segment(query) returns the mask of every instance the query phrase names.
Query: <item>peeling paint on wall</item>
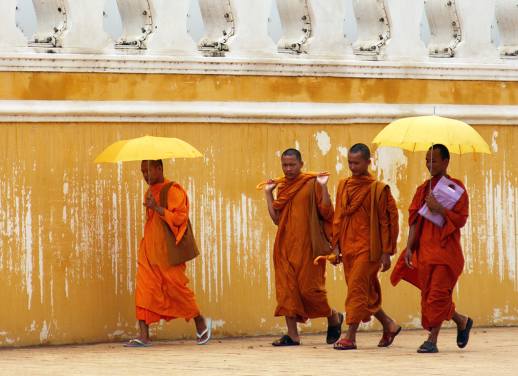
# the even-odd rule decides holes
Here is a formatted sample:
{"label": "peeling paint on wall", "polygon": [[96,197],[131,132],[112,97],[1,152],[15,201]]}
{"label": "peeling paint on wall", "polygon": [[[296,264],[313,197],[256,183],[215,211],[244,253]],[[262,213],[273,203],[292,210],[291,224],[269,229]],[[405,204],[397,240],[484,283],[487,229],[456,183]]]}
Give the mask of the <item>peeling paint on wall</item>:
{"label": "peeling paint on wall", "polygon": [[[97,153],[114,140],[149,134],[180,137],[193,144],[204,153],[205,159],[165,161],[166,176],[181,183],[188,191],[192,222],[202,255],[189,265],[190,286],[195,290],[202,312],[225,323],[215,332],[230,335],[277,333],[284,324],[272,316],[275,306],[275,291],[272,255],[276,228],[268,217],[263,193],[255,190],[257,182],[282,174],[278,153],[296,144],[304,155],[306,170],[337,171],[330,178],[329,189],[334,193],[339,179],[348,176],[347,147],[356,142],[368,143],[382,126],[364,124],[360,126],[284,125],[145,124],[131,125],[106,124],[4,125],[0,129],[0,150],[3,162],[0,166],[0,266],[1,301],[9,302],[9,310],[0,311],[0,346],[91,341],[125,338],[135,334],[134,285],[138,247],[142,233],[144,214],[142,200],[146,187],[137,164],[97,165],[91,163]],[[465,182],[470,196],[470,219],[462,234],[467,266],[455,293],[458,306],[483,325],[517,324],[518,278],[517,258],[518,194],[517,127],[480,126],[479,130],[486,140],[499,140],[496,152],[490,156],[452,156],[451,174]],[[407,209],[416,187],[427,177],[423,153],[409,153],[393,148],[381,148],[374,153],[373,173],[391,186],[401,213],[402,235],[406,232]],[[418,292],[410,286],[390,287],[385,273],[382,277],[385,306],[398,320],[416,326]],[[343,309],[346,289],[341,268],[329,268],[327,288],[332,306]],[[193,336],[192,326],[177,321],[157,327],[156,334],[162,338]],[[316,331],[325,330],[325,323],[315,319],[307,330]],[[400,246],[407,240],[400,237]]]}

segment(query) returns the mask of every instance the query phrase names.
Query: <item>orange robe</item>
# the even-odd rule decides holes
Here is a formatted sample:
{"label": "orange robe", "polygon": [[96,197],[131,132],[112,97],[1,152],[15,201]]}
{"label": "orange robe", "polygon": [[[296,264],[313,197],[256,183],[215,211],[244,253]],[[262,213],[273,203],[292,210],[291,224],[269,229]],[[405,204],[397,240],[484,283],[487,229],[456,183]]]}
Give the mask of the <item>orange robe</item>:
{"label": "orange robe", "polygon": [[376,252],[378,259],[372,260],[371,246],[372,242],[371,220],[372,194],[371,190],[375,179],[369,174],[368,176],[353,176],[340,182],[337,192],[336,207],[333,223],[333,245],[338,245],[341,250],[346,282],[348,289],[345,306],[346,314],[346,323],[350,325],[370,321],[372,315],[381,310],[381,287],[378,278],[378,272],[381,266],[380,261],[381,253],[394,254],[399,230],[397,208],[388,186],[383,189],[377,207],[379,234],[379,244],[382,252]]}
{"label": "orange robe", "polygon": [[315,191],[318,211],[322,219],[331,225],[333,210],[332,203],[325,207],[322,203],[322,194],[321,187],[315,183],[315,175],[302,173],[293,181],[289,182],[284,178],[278,186],[277,197],[273,204],[274,208],[280,211],[278,229],[274,246],[274,261],[277,304],[274,316],[296,317],[299,322],[305,322],[308,318],[327,317],[331,315],[331,309],[328,303],[325,287],[325,262],[314,266],[312,244],[310,234],[310,197]]}
{"label": "orange robe", "polygon": [[[168,204],[163,217],[151,209],[147,209],[147,219],[144,230],[144,236],[141,241],[138,256],[138,264],[136,280],[136,305],[137,319],[145,321],[148,325],[161,319],[170,320],[176,318],[183,318],[187,320],[196,317],[200,314],[194,294],[187,286],[189,280],[186,274],[186,263],[171,267],[168,262],[167,249],[162,221],[168,224],[176,238],[178,244],[187,228],[189,205],[186,192],[180,185],[175,183],[168,192]],[[153,185],[149,188],[155,200],[159,203],[160,191],[168,181]]]}
{"label": "orange robe", "polygon": [[[400,256],[391,276],[392,285],[395,285],[402,279],[412,283],[421,290],[422,327],[428,330],[441,325],[443,321],[450,320],[455,311],[455,306],[452,299],[452,294],[457,281],[462,272],[464,265],[464,259],[460,242],[460,229],[465,225],[468,218],[469,210],[468,194],[466,190],[454,207],[450,210],[446,210],[444,227],[438,227],[418,214],[418,210],[422,207],[429,192],[429,179],[417,189],[409,209],[409,226],[416,225],[416,237],[415,250],[412,261],[415,269],[407,269],[404,259],[405,250]],[[438,182],[439,178],[432,178],[432,190]],[[462,183],[458,180],[447,177],[450,179],[465,189]]]}

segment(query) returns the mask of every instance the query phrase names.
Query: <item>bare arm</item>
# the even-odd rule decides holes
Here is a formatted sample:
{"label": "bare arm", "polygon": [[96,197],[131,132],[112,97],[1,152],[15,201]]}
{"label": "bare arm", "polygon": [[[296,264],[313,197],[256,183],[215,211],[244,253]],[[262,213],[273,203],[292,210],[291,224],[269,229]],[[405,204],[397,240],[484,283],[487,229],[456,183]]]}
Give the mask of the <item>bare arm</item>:
{"label": "bare arm", "polygon": [[413,249],[415,248],[415,244],[416,230],[415,232],[416,225],[414,224],[410,226],[409,233],[406,250],[405,259],[406,266],[412,269],[414,267],[412,264],[412,259]]}
{"label": "bare arm", "polygon": [[274,224],[278,225],[279,221],[279,211],[274,208],[273,205],[274,198],[273,197],[273,190],[275,189],[276,185],[273,181],[269,181],[265,188],[264,188],[267,205],[269,214]]}
{"label": "bare arm", "polygon": [[321,194],[322,192],[321,201],[321,205],[327,207],[331,205],[331,200],[327,185],[329,179],[329,175],[326,175],[322,174],[317,177],[317,182],[321,187]]}

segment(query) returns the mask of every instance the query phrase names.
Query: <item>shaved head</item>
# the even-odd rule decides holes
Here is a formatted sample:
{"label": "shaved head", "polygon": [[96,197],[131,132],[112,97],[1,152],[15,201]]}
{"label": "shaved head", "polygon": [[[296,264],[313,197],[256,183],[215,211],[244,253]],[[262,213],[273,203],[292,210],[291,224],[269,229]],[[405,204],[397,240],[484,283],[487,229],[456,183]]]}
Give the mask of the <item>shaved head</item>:
{"label": "shaved head", "polygon": [[283,157],[290,156],[294,157],[300,162],[302,162],[302,157],[300,151],[296,149],[290,148],[288,149],[287,149],[282,153],[281,158]]}
{"label": "shaved head", "polygon": [[368,146],[362,143],[358,143],[354,145],[353,145],[349,151],[349,153],[353,154],[360,153],[365,160],[370,160],[371,156],[371,154],[370,150]]}

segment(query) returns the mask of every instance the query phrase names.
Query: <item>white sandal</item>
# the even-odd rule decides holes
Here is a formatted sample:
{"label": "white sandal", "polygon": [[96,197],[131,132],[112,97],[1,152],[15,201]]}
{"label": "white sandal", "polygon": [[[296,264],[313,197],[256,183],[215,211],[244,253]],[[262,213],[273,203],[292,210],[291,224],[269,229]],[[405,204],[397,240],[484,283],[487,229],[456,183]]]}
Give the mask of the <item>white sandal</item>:
{"label": "white sandal", "polygon": [[[203,345],[207,343],[211,338],[212,324],[212,319],[210,318],[206,318],[208,319],[205,319],[206,328],[201,334],[197,333],[196,332],[197,340],[197,345]],[[204,337],[206,335],[205,339],[200,341],[200,339]]]}

